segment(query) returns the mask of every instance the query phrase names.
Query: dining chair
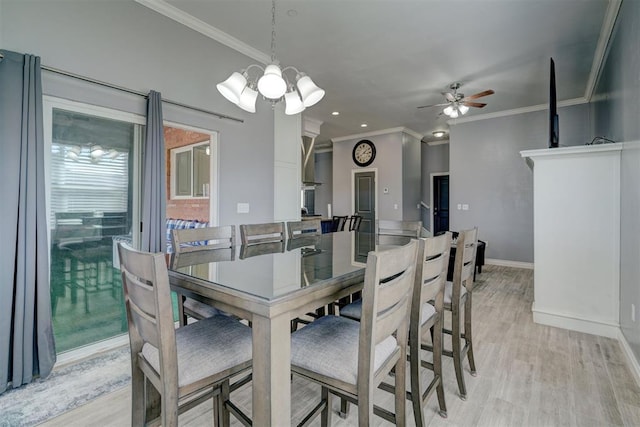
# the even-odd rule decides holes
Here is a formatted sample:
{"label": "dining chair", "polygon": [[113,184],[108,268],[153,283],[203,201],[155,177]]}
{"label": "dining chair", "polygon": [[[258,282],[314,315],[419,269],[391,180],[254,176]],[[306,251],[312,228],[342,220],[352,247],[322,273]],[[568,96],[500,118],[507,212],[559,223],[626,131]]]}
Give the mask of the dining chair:
{"label": "dining chair", "polygon": [[421,237],[422,233],[422,221],[407,221],[385,220],[376,220],[376,236],[400,236],[416,238]]}
{"label": "dining chair", "polygon": [[475,268],[475,263],[477,244],[477,228],[459,232],[456,243],[456,251],[454,264],[453,281],[445,283],[444,302],[444,310],[451,313],[451,330],[443,329],[444,334],[451,335],[452,349],[443,349],[442,354],[453,358],[455,372],[461,399],[466,400],[466,389],[462,364],[465,356],[468,360],[472,376],[476,376],[476,367],[473,353],[472,336],[472,303],[473,275]]}
{"label": "dining chair", "polygon": [[334,215],[332,218],[332,230],[333,232],[344,231],[345,226],[347,221],[350,218],[347,216],[338,216]]}
{"label": "dining chair", "polygon": [[[411,392],[407,394],[411,398],[416,426],[425,426],[426,422],[423,411],[423,407],[436,390],[442,418],[447,418],[447,413],[442,375],[442,349],[443,333],[444,293],[450,251],[452,239],[451,232],[435,237],[417,239],[419,242],[415,284],[413,291],[409,335],[409,356]],[[422,386],[421,377],[421,367],[433,370],[433,377],[426,388]],[[421,357],[423,350],[432,351],[432,362],[428,362]]]}
{"label": "dining chair", "polygon": [[358,231],[360,227],[363,218],[359,215],[358,215],[353,214],[349,219],[349,231]]}
{"label": "dining chair", "polygon": [[[407,395],[412,401],[416,426],[426,425],[422,408],[435,390],[437,393],[441,416],[446,417],[446,407],[442,377],[442,343],[444,294],[452,237],[451,232],[435,237],[418,239],[419,245],[418,250],[415,285],[413,289],[409,337],[409,357],[411,384],[411,392]],[[340,315],[359,321],[362,315],[362,298],[340,309]],[[433,370],[433,377],[425,390],[421,384],[421,367]],[[421,358],[422,350],[432,351],[432,362],[427,362]],[[347,401],[341,400],[341,416],[346,417],[348,410]],[[394,392],[393,388],[383,383],[383,389]],[[427,336],[431,336],[431,345],[428,344]]]}
{"label": "dining chair", "polygon": [[285,240],[285,222],[278,222],[276,223],[248,224],[241,224],[240,227],[241,241],[243,245],[283,241]]}
{"label": "dining chair", "polygon": [[[380,252],[369,252],[367,260],[362,297],[363,303],[362,318],[360,322],[340,316],[324,316],[292,334],[291,343],[291,368],[293,373],[321,385],[321,402],[302,420],[301,425],[305,425],[320,413],[322,426],[331,424],[331,398],[332,394],[358,405],[358,422],[360,426],[370,426],[374,414],[403,427],[406,423],[405,396],[406,377],[406,344],[408,336],[408,320],[416,269],[417,241],[411,241],[407,245]],[[374,405],[373,396],[375,390],[391,371],[395,371],[395,414]]]}
{"label": "dining chair", "polygon": [[317,219],[318,220],[312,220],[290,221],[286,224],[287,229],[288,239],[292,239],[304,237],[315,236],[322,234],[321,220]]}
{"label": "dining chair", "polygon": [[285,241],[275,241],[277,242],[256,243],[258,244],[242,245],[240,251],[239,258],[244,259],[252,257],[257,256],[275,253],[281,253],[285,251]]}
{"label": "dining chair", "polygon": [[[171,229],[171,237],[173,252],[172,257],[176,255],[179,259],[188,253],[202,252],[215,249],[234,248],[236,243],[235,232],[235,225],[211,227],[188,229]],[[199,320],[221,313],[213,307],[189,297],[179,296],[178,301],[179,320],[182,327],[188,323],[188,317]]]}
{"label": "dining chair", "polygon": [[178,414],[213,397],[215,425],[229,425],[230,408],[239,409],[229,401],[231,391],[230,378],[252,367],[252,338],[251,329],[228,316],[216,315],[175,330],[165,254],[138,251],[120,242],[118,247],[129,332],[132,376],[132,426],[162,423],[165,427],[178,426]]}

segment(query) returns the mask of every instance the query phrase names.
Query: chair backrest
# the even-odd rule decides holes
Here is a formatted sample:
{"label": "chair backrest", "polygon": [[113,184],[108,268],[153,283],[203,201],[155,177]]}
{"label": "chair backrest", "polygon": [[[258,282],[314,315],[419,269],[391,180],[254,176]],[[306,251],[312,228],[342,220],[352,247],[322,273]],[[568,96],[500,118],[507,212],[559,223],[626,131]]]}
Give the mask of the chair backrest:
{"label": "chair backrest", "polygon": [[418,241],[413,239],[406,245],[383,251],[368,253],[362,296],[362,311],[360,323],[359,359],[358,368],[358,393],[370,390],[371,383],[365,384],[361,383],[360,378],[368,378],[370,382],[375,382],[374,373],[375,346],[395,334],[397,347],[393,352],[402,355],[400,345],[405,346],[407,342],[408,322],[411,299],[415,278]]}
{"label": "chair backrest", "polygon": [[310,220],[294,221],[287,222],[287,233],[289,239],[319,235],[322,233],[321,220],[319,219]]}
{"label": "chair backrest", "polygon": [[285,241],[285,226],[284,222],[279,222],[277,223],[249,224],[244,224],[240,225],[241,240],[243,245],[258,243]]}
{"label": "chair backrest", "polygon": [[165,257],[165,253],[151,253],[138,251],[123,243],[118,243],[118,249],[119,253],[125,304],[128,322],[132,363],[134,368],[139,366],[139,354],[146,343],[150,344],[158,350],[160,363],[159,380],[166,384],[175,384],[176,390],[178,386],[177,355],[171,296]]}
{"label": "chair backrest", "polygon": [[206,264],[213,262],[230,261],[234,261],[236,254],[236,247],[229,247],[231,248],[210,249],[206,249],[195,251],[176,253],[172,253],[170,264],[172,269],[175,269],[187,266]]}
{"label": "chair backrest", "polygon": [[349,217],[347,216],[333,216],[332,219],[332,230],[333,232],[344,231],[345,226],[346,222]]}
{"label": "chair backrest", "polygon": [[376,223],[376,235],[383,235],[404,236],[417,238],[421,236],[422,228],[422,221],[406,221],[384,220],[378,220]]}
{"label": "chair backrest", "polygon": [[[448,232],[435,237],[417,239],[419,243],[418,249],[416,275],[413,292],[410,325],[412,333],[415,327],[419,327],[421,323],[421,314],[423,305],[429,301],[435,301],[436,311],[441,312],[443,306],[444,286],[446,281],[452,238],[451,232]],[[420,339],[417,335],[414,339]]]}
{"label": "chair backrest", "polygon": [[456,245],[456,252],[454,264],[453,280],[452,297],[452,301],[459,299],[461,291],[461,286],[465,286],[467,291],[471,291],[473,286],[473,279],[475,267],[475,262],[477,247],[477,228],[460,231],[457,238]]}
{"label": "chair backrest", "polygon": [[234,247],[236,243],[235,229],[235,225],[187,229],[171,229],[171,235],[172,245],[174,253],[180,253],[204,250],[212,249],[229,248]]}
{"label": "chair backrest", "polygon": [[263,255],[275,253],[280,253],[285,251],[285,241],[276,241],[274,242],[269,242],[246,245],[242,245],[240,249],[240,253],[239,258],[244,259],[249,258],[255,256]]}
{"label": "chair backrest", "polygon": [[361,223],[362,221],[362,216],[358,215],[352,215],[349,220],[349,231],[358,231]]}

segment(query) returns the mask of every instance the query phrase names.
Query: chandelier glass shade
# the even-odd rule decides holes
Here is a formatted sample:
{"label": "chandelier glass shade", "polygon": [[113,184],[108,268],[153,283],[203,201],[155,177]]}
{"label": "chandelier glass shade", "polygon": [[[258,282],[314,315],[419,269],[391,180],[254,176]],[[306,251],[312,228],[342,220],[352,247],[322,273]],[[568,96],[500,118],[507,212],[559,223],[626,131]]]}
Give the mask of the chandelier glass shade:
{"label": "chandelier glass shade", "polygon": [[[325,91],[317,86],[310,77],[291,66],[281,68],[275,57],[275,0],[273,0],[272,5],[271,63],[265,67],[254,63],[240,72],[233,72],[230,77],[216,86],[219,92],[228,100],[248,112],[255,113],[257,96],[260,94],[274,105],[283,99],[285,103],[285,114],[292,115],[300,113],[306,108],[314,105],[324,97]],[[255,70],[260,70],[261,74],[251,77],[251,73]],[[287,73],[295,77],[291,79],[287,76]]]}

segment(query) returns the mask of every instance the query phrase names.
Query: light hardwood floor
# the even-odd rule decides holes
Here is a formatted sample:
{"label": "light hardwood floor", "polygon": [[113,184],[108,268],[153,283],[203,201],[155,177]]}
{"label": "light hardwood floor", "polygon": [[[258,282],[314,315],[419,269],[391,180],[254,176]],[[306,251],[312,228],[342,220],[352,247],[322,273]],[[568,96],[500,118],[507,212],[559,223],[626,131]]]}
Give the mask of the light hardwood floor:
{"label": "light hardwood floor", "polygon": [[[473,298],[474,346],[478,375],[470,376],[468,363],[464,363],[468,393],[467,401],[459,400],[452,361],[445,357],[443,373],[449,418],[443,420],[437,413],[437,399],[432,398],[425,409],[426,420],[434,426],[640,426],[640,390],[627,366],[620,346],[616,340],[533,324],[531,306],[533,299],[533,272],[529,270],[486,265],[475,281]],[[130,426],[130,391],[128,386],[42,424],[46,426]],[[295,377],[292,387],[292,415],[294,424],[315,404],[320,394],[318,387]],[[180,424],[186,426],[212,425],[211,405],[204,404],[180,416]],[[251,394],[249,385],[232,395],[233,401],[250,413]],[[346,421],[334,415],[333,426],[357,426],[357,411],[353,407]],[[376,396],[378,403],[389,409],[393,408],[393,396],[378,389]],[[413,425],[411,402],[407,401],[408,424]],[[385,421],[375,417],[374,425],[389,425]],[[334,398],[334,410],[338,408],[339,400]],[[445,345],[450,349],[450,343],[445,338]]]}

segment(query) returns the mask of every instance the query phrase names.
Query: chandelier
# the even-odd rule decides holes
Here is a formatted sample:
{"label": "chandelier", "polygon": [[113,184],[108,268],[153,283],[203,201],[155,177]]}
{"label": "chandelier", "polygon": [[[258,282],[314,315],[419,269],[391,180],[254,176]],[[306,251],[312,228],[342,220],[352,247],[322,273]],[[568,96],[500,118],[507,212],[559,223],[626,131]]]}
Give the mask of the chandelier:
{"label": "chandelier", "polygon": [[[281,68],[275,57],[275,0],[272,1],[271,63],[264,68],[260,65],[256,64],[249,65],[246,69],[232,73],[230,77],[216,86],[219,92],[228,100],[244,110],[254,114],[256,110],[256,100],[259,93],[274,105],[284,98],[285,103],[285,114],[292,115],[300,113],[307,107],[314,105],[323,98],[325,91],[317,86],[308,76],[292,66]],[[286,76],[287,71],[291,74],[295,73],[295,77],[292,81]],[[252,71],[257,71],[256,75],[251,76]]]}

